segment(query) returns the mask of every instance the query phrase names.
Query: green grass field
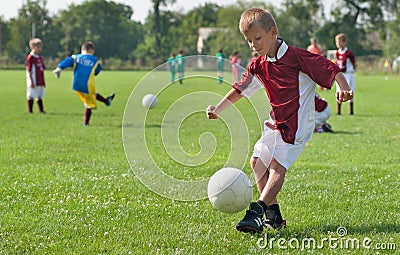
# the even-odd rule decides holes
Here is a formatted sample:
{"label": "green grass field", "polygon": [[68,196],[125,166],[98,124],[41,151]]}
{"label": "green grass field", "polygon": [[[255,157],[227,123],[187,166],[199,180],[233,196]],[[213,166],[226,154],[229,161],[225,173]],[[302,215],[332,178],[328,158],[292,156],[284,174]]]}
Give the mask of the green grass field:
{"label": "green grass field", "polygon": [[[124,111],[129,97],[136,84],[147,73],[130,71],[122,72],[103,71],[97,79],[97,90],[105,95],[115,91],[116,97],[111,107],[100,106],[93,114],[90,127],[82,127],[83,106],[71,89],[72,73],[64,71],[59,81],[46,71],[47,88],[44,103],[47,114],[39,114],[35,105],[34,114],[28,114],[26,108],[24,71],[0,71],[2,97],[0,111],[0,254],[316,254],[400,254],[400,208],[399,203],[400,169],[400,77],[396,76],[356,76],[357,86],[355,102],[355,116],[348,116],[348,104],[343,104],[341,116],[332,115],[329,121],[336,133],[314,134],[301,156],[288,172],[283,188],[278,197],[283,215],[289,227],[279,231],[266,231],[258,236],[236,232],[235,226],[245,212],[231,215],[221,213],[214,209],[207,199],[186,202],[163,197],[150,190],[135,177],[138,169],[131,170],[124,149],[122,133]],[[186,79],[184,85],[173,84],[159,97],[159,105],[149,113],[145,128],[149,151],[157,165],[170,176],[184,180],[204,180],[225,165],[231,145],[230,130],[235,124],[207,120],[203,111],[196,111],[182,121],[178,113],[163,121],[163,116],[176,98],[198,91],[207,91],[224,95],[230,86],[218,86],[213,79]],[[199,165],[193,166],[178,162],[165,151],[160,134],[163,126],[174,126],[177,122],[180,129],[178,133],[180,144],[171,144],[172,150],[182,148],[190,157],[201,151],[198,138],[205,132],[213,132],[217,146],[210,160],[200,153]],[[235,163],[244,165],[243,170],[248,174],[252,173],[247,162],[254,144],[260,134],[260,122],[246,100],[241,100],[236,106],[245,117],[251,150]],[[180,109],[194,105],[201,110],[216,102],[212,96],[183,103]],[[319,94],[327,99],[335,112],[334,92],[323,91]],[[263,107],[265,100],[261,94],[253,100]],[[135,137],[135,124],[123,126]],[[137,151],[137,160],[147,160],[141,151]],[[339,228],[347,231],[346,236],[336,232]],[[135,122],[135,117],[128,117],[129,121]],[[131,151],[134,159],[136,151]],[[253,198],[257,196],[255,188]]]}

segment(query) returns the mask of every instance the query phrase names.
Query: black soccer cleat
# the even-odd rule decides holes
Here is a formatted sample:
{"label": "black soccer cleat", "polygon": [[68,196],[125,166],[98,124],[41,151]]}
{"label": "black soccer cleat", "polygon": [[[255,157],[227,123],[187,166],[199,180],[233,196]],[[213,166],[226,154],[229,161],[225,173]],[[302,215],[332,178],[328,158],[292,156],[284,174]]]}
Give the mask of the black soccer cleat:
{"label": "black soccer cleat", "polygon": [[115,95],[115,93],[112,93],[111,95],[106,98],[106,104],[105,102],[106,106],[110,106],[113,99],[114,99]]}
{"label": "black soccer cleat", "polygon": [[262,207],[262,206],[255,202],[251,202],[249,210],[247,210],[245,215],[243,219],[236,225],[236,229],[239,231],[249,233],[259,233],[263,231],[263,217],[264,211]]}
{"label": "black soccer cleat", "polygon": [[322,126],[323,131],[326,132],[334,133],[334,132],[330,124],[326,123],[325,122]]}
{"label": "black soccer cleat", "polygon": [[276,217],[275,220],[271,219],[268,219],[264,220],[264,226],[268,229],[277,229],[286,228],[286,220],[277,220]]}

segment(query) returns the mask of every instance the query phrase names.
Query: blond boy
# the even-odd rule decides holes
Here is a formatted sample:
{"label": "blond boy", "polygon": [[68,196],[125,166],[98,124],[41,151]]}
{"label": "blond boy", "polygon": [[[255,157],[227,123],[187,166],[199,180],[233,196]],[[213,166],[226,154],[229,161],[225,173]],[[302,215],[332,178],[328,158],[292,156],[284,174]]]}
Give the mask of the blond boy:
{"label": "blond boy", "polygon": [[28,113],[33,113],[33,107],[34,99],[36,99],[39,109],[39,113],[45,113],[43,105],[43,98],[45,94],[44,90],[45,86],[45,82],[44,73],[45,67],[43,59],[40,55],[42,48],[42,40],[38,38],[34,38],[30,40],[29,44],[31,51],[26,58],[26,82],[27,88],[26,93],[28,108]]}
{"label": "blond boy", "polygon": [[313,132],[315,123],[314,99],[316,84],[330,89],[336,79],[341,89],[336,95],[337,101],[342,102],[351,99],[353,95],[343,75],[337,66],[327,59],[321,56],[317,56],[305,50],[287,45],[282,38],[278,38],[278,28],[272,15],[267,10],[256,8],[250,8],[242,13],[239,25],[240,31],[252,50],[257,52],[260,56],[250,64],[240,82],[234,83],[232,88],[216,106],[209,106],[206,111],[208,119],[217,119],[220,112],[244,96],[249,97],[262,88],[266,89],[271,107],[270,119],[265,122],[264,130],[261,137],[255,145],[250,163],[257,182],[257,187],[260,194],[258,201],[251,203],[243,219],[236,225],[236,229],[243,232],[261,232],[264,226],[268,228],[280,228],[286,226],[286,222],[282,217],[278,203],[277,196],[281,189],[287,171],[299,156]]}
{"label": "blond boy", "polygon": [[[338,66],[343,73],[353,93],[355,93],[356,86],[354,74],[356,66],[355,56],[347,47],[347,37],[343,32],[335,36],[335,42],[338,49],[337,50],[335,56],[335,61]],[[354,115],[354,99],[349,100],[350,110],[350,115]],[[341,113],[341,102],[337,102],[337,114],[340,115]],[[336,91],[340,91],[340,87],[338,84],[336,87]]]}

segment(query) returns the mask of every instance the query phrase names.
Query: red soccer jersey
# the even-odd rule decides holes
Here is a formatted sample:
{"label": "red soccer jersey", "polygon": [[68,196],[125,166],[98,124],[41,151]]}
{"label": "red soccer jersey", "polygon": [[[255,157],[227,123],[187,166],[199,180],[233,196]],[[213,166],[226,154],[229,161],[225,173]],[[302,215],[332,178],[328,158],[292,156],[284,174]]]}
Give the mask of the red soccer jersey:
{"label": "red soccer jersey", "polygon": [[41,56],[40,55],[36,55],[31,52],[27,57],[26,60],[26,65],[27,79],[28,77],[28,72],[31,72],[34,84],[34,85],[39,86],[45,86],[44,72],[45,68],[44,62]]}
{"label": "red soccer jersey", "polygon": [[[242,81],[233,85],[242,95],[249,97],[262,87],[266,89],[271,106],[270,120],[265,123],[270,128],[279,130],[284,141],[291,144],[297,144],[305,142],[311,137],[315,124],[315,85],[318,84],[323,87],[330,89],[337,73],[340,71],[338,67],[326,58],[322,56],[310,53],[306,50],[289,46],[280,38],[281,42],[273,59],[266,56],[261,56],[251,63],[242,78]],[[253,78],[255,75],[258,79]]]}
{"label": "red soccer jersey", "polygon": [[317,94],[315,96],[315,109],[317,112],[321,112],[325,110],[328,104],[327,101],[322,98]]}
{"label": "red soccer jersey", "polygon": [[347,47],[340,51],[341,50],[337,50],[336,53],[336,63],[342,72],[354,72],[355,70],[355,56]]}

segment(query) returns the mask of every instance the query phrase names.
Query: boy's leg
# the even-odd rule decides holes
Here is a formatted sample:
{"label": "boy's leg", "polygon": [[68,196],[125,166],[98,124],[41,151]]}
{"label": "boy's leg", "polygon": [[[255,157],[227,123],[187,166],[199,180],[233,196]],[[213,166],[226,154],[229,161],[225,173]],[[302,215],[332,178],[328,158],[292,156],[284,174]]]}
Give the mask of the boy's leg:
{"label": "boy's leg", "polygon": [[33,102],[34,104],[33,99],[29,98],[27,99],[28,111],[29,113],[33,113]]}
{"label": "boy's leg", "polygon": [[236,229],[243,232],[261,232],[263,229],[263,224],[260,224],[260,221],[263,222],[263,214],[265,213],[267,217],[266,224],[267,227],[278,228],[285,226],[286,222],[282,218],[277,201],[276,196],[279,192],[283,184],[284,178],[287,170],[275,160],[273,158],[269,169],[257,158],[252,158],[251,163],[257,183],[258,189],[261,195],[258,201],[250,204],[250,209],[246,211],[245,217],[237,224]]}
{"label": "boy's leg", "polygon": [[38,98],[37,102],[40,114],[41,113],[45,113],[43,104],[43,100],[40,98]]}
{"label": "boy's leg", "polygon": [[265,211],[266,216],[265,225],[267,228],[271,228],[278,229],[286,226],[286,221],[282,217],[276,197],[280,191],[283,185],[284,180],[286,173],[286,169],[274,159],[273,159],[270,165],[269,172],[269,177],[267,182],[264,187],[260,196],[259,201],[262,201],[267,207]]}
{"label": "boy's leg", "polygon": [[92,112],[91,108],[89,108],[85,107],[84,117],[84,121],[83,125],[86,126],[90,125],[89,124],[90,119]]}
{"label": "boy's leg", "polygon": [[350,101],[349,105],[350,103],[350,115],[354,115],[354,105],[353,101]]}
{"label": "boy's leg", "polygon": [[104,98],[101,94],[97,93],[96,94],[96,100],[103,102],[106,106],[110,106],[113,99],[114,99],[115,95],[115,93],[113,93],[109,96],[106,98]]}
{"label": "boy's leg", "polygon": [[96,94],[96,100],[97,100],[101,102],[106,103],[107,102],[106,98],[104,98],[101,94],[97,93]]}
{"label": "boy's leg", "polygon": [[341,113],[341,103],[337,103],[337,115],[340,115]]}
{"label": "boy's leg", "polygon": [[183,72],[179,72],[179,83],[182,84],[183,82],[183,75],[184,77]]}

